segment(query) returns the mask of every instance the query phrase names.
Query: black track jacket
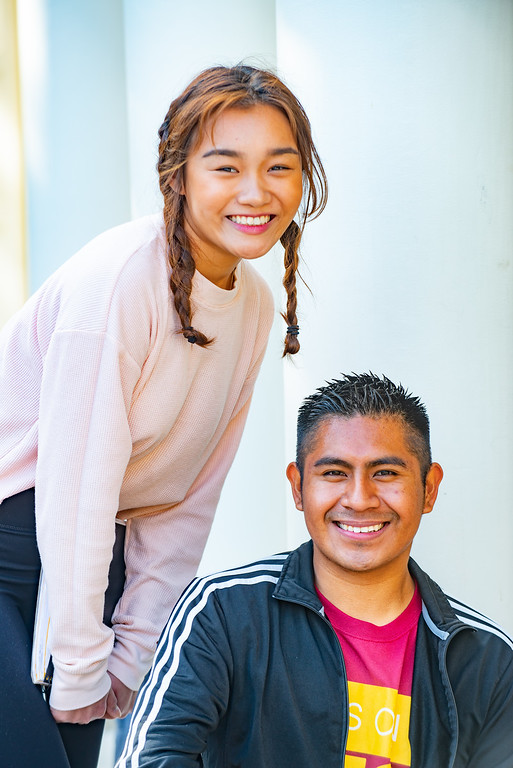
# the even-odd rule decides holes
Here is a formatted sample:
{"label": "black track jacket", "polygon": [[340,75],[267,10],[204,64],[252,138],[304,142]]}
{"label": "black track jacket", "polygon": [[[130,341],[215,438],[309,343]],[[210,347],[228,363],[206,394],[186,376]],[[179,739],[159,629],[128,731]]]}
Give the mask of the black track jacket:
{"label": "black track jacket", "polygon": [[[345,668],[339,641],[327,619],[314,589],[311,541],[289,554],[278,555],[244,567],[193,581],[178,603],[162,635],[154,663],[139,694],[125,751],[117,768],[191,768],[204,765],[209,768],[343,768],[348,724],[348,698]],[[423,603],[416,643],[410,725],[412,768],[513,768],[513,642],[491,621],[459,602],[445,596],[439,587],[410,559],[410,570],[419,587]]]}

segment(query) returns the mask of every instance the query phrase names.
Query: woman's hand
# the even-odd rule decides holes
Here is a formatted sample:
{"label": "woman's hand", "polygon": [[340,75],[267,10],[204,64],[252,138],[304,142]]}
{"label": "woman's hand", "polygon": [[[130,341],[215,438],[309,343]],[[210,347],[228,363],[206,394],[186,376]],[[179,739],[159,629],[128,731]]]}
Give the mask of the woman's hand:
{"label": "woman's hand", "polygon": [[[109,672],[108,673],[111,679],[111,693],[114,693],[116,700],[116,705],[115,710],[111,712],[108,705],[105,717],[107,719],[112,719],[125,716],[132,711],[137,692],[132,690],[122,683],[116,676]],[[116,709],[119,713],[115,713]]]}
{"label": "woman's hand", "polygon": [[123,717],[132,711],[137,692],[130,689],[126,686],[116,677],[110,673],[108,673],[111,679],[111,688],[107,694],[95,703],[81,708],[70,710],[58,710],[51,707],[51,711],[54,718],[57,723],[66,723],[87,724],[94,720],[103,718],[108,719],[114,719]]}
{"label": "woman's hand", "polygon": [[[85,725],[94,720],[106,717],[106,713],[109,707],[113,712],[117,706],[115,695],[111,689],[106,695],[96,702],[90,705],[76,709],[70,710],[59,710],[51,707],[51,711],[54,718],[57,723],[72,723]],[[117,717],[121,716],[118,713]]]}

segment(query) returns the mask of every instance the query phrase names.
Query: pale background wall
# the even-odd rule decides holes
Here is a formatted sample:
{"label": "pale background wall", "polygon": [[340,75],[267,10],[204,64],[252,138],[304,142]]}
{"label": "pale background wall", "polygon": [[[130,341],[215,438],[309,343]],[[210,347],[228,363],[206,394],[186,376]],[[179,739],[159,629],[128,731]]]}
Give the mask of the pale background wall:
{"label": "pale background wall", "polygon": [[[305,0],[280,0],[277,19],[278,68],[300,95],[315,127],[331,185],[330,207],[310,231],[308,242],[308,281],[315,299],[305,296],[301,368],[285,367],[286,429],[301,398],[338,371],[373,369],[405,383],[425,400],[432,420],[433,452],[446,471],[437,507],[424,521],[413,554],[445,587],[513,628],[513,506],[510,493],[513,452],[513,385],[512,161],[513,147],[513,3],[496,0],[441,0],[310,3]],[[293,435],[287,431],[286,454],[292,453]]]}
{"label": "pale background wall", "polygon": [[16,32],[16,4],[14,0],[4,0],[0,5],[0,203],[0,324],[15,311],[24,299],[26,287],[26,274],[24,254],[25,248],[25,229],[23,171],[23,158],[21,136],[21,123],[18,50]]}
{"label": "pale background wall", "polygon": [[[106,227],[160,207],[155,174],[156,132],[172,97],[203,66],[245,59],[276,67],[306,106],[331,184],[330,206],[306,234],[304,275],[314,294],[301,291],[302,354],[291,364],[280,360],[282,321],[277,319],[242,446],[226,485],[201,569],[209,570],[293,546],[307,536],[299,516],[291,506],[283,472],[294,453],[295,414],[302,397],[341,371],[372,370],[400,380],[423,397],[431,413],[434,455],[447,471],[434,513],[423,521],[415,557],[450,591],[492,615],[513,632],[513,513],[510,492],[513,455],[512,160],[513,4],[508,0],[293,0],[232,1],[98,0],[75,4],[62,0],[17,0],[27,210],[27,233],[30,291],[79,246]],[[258,263],[281,301],[279,251]]]}

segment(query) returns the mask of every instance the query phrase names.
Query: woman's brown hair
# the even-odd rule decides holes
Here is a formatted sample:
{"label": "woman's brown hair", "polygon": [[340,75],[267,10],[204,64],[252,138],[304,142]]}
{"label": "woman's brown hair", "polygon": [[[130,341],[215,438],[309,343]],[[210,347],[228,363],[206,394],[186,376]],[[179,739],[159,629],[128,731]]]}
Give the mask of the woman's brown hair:
{"label": "woman's brown hair", "polygon": [[190,298],[195,265],[184,224],[184,199],[182,193],[185,166],[188,156],[209,122],[216,119],[225,109],[237,107],[242,109],[262,104],[277,107],[286,115],[297,143],[302,166],[303,182],[303,196],[299,224],[293,220],[280,239],[285,250],[284,259],[285,272],[283,282],[287,295],[286,311],[282,315],[287,325],[284,354],[295,354],[299,349],[298,337],[296,276],[300,241],[306,221],[319,215],[325,207],[327,199],[327,182],[325,173],[312,139],[310,123],[299,101],[277,76],[266,70],[244,65],[231,67],[212,67],[199,74],[171,104],[159,132],[160,139],[158,164],[159,182],[164,201],[164,219],[171,272],[170,285],[174,298],[174,302],[182,327],[180,331],[188,341],[207,347],[213,340],[192,326],[192,312]]}

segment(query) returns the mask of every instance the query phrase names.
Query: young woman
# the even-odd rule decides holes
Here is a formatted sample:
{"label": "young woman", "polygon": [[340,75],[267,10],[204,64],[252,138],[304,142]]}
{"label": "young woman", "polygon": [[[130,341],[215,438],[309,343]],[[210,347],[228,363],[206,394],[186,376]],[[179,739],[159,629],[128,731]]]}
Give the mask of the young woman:
{"label": "young woman", "polygon": [[[2,755],[10,768],[43,765],[89,768],[96,765],[104,719],[125,716],[152,658],[159,633],[177,597],[197,568],[211,525],[223,482],[237,450],[273,317],[271,291],[250,264],[280,240],[285,248],[286,330],[284,355],[299,351],[295,279],[301,235],[305,220],[319,214],[326,202],[326,178],[312,140],[309,122],[298,100],[274,74],[248,66],[210,68],[199,75],[171,105],[160,131],[158,170],[165,211],[116,228],[96,238],[60,268],[5,327],[0,344],[0,613]],[[49,707],[30,679],[30,655],[40,563],[46,580],[51,618],[53,673]]]}

